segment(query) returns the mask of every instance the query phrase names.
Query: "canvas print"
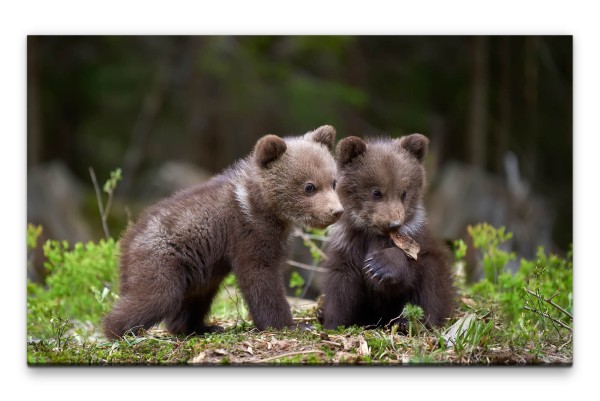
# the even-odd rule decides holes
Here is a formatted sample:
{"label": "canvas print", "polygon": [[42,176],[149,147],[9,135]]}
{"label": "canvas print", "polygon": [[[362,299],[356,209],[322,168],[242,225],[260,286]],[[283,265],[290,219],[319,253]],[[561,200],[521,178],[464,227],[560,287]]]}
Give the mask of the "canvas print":
{"label": "canvas print", "polygon": [[443,366],[538,365],[571,366],[573,362],[573,36],[41,36],[27,37],[27,362],[29,366],[305,366]]}

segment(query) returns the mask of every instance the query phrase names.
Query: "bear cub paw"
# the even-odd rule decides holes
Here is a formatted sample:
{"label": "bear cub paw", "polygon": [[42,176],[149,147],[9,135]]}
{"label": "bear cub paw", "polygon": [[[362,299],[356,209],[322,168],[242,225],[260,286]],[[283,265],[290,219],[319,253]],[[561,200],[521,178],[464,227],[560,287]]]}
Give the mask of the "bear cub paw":
{"label": "bear cub paw", "polygon": [[408,322],[405,318],[401,317],[397,317],[393,319],[385,326],[390,328],[395,325],[398,326],[397,331],[397,333],[405,335],[409,333],[409,326]]}
{"label": "bear cub paw", "polygon": [[205,326],[203,333],[209,334],[214,333],[224,333],[225,331],[224,327],[223,327],[219,325],[208,325],[210,326]]}
{"label": "bear cub paw", "polygon": [[399,252],[398,248],[393,247],[382,250],[368,253],[364,262],[363,270],[369,282],[375,287],[383,287],[391,285],[397,285],[409,287],[412,285],[413,278],[409,268],[408,261],[403,253]]}

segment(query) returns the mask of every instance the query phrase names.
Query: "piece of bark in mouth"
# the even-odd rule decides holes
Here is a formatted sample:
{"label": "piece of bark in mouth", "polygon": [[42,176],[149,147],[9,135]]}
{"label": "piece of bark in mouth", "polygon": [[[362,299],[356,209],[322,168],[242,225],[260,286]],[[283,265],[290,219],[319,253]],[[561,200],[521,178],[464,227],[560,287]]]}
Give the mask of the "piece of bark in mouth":
{"label": "piece of bark in mouth", "polygon": [[390,234],[390,237],[396,246],[403,250],[407,255],[417,261],[417,256],[420,250],[420,246],[415,240],[408,236],[399,234],[395,232]]}

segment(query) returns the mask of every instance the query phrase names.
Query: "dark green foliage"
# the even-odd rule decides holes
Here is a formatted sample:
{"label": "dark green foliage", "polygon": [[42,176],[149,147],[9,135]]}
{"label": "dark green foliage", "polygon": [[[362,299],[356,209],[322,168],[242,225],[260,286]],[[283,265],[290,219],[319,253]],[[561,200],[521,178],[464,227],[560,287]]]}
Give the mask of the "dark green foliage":
{"label": "dark green foliage", "polygon": [[48,272],[45,286],[29,282],[27,292],[28,332],[35,337],[47,335],[55,331],[52,326],[51,319],[67,319],[84,323],[89,321],[92,325],[97,326],[101,317],[109,308],[116,295],[115,290],[118,276],[117,261],[118,244],[113,239],[101,240],[97,243],[90,242],[86,244],[78,243],[71,249],[66,241],[48,240],[44,246],[44,253],[47,260],[44,265]]}
{"label": "dark green foliage", "polygon": [[[517,334],[522,333],[521,328],[526,327],[543,337],[554,331],[560,336],[571,327],[573,302],[573,278],[572,251],[568,252],[564,258],[553,254],[547,255],[542,247],[538,248],[536,261],[521,259],[518,269],[514,272],[506,270],[507,263],[515,259],[515,255],[499,248],[511,237],[511,233],[505,233],[504,228],[496,229],[486,224],[480,224],[468,229],[473,239],[474,247],[482,251],[485,276],[483,280],[465,289],[467,293],[484,300],[488,303],[500,305],[503,316],[512,331]],[[549,304],[550,299],[555,305]]]}
{"label": "dark green foliage", "polygon": [[[146,193],[130,188],[147,173],[169,159],[194,163],[210,172],[220,171],[234,160],[247,155],[258,137],[267,134],[297,134],[326,123],[336,126],[338,137],[389,134],[394,137],[417,131],[432,137],[436,166],[451,160],[467,162],[472,158],[469,134],[472,127],[473,90],[478,76],[472,69],[477,52],[473,36],[353,36],[319,35],[276,36],[27,36],[28,89],[28,107],[38,112],[28,113],[29,166],[61,158],[81,180],[87,180],[87,167],[93,165],[102,178],[116,165],[121,165],[130,183],[124,183],[123,194]],[[508,150],[514,152],[533,191],[549,197],[559,212],[572,210],[573,147],[572,124],[572,35],[555,36],[486,36],[482,57],[488,65],[480,83],[487,96],[480,102],[486,146],[478,154],[485,159],[482,167],[497,175],[504,175],[503,158]],[[565,251],[572,238],[572,213],[556,213],[553,241]]]}
{"label": "dark green foliage", "polygon": [[300,296],[302,292],[303,287],[305,283],[304,279],[297,271],[293,271],[291,274],[289,285],[290,288],[294,289],[294,293],[296,296]]}

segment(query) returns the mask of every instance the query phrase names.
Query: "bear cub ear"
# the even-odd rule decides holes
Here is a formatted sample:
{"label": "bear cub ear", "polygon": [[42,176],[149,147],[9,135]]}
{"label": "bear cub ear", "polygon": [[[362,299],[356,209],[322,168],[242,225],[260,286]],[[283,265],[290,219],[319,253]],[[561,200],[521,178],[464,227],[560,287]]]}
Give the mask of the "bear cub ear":
{"label": "bear cub ear", "polygon": [[271,134],[263,137],[258,141],[255,147],[254,156],[258,165],[263,168],[267,168],[269,164],[276,160],[285,153],[287,146],[284,140],[277,136]]}
{"label": "bear cub ear", "polygon": [[429,140],[426,136],[419,134],[410,134],[412,135],[405,136],[398,139],[400,147],[406,150],[416,158],[420,162],[422,162],[427,153]]}
{"label": "bear cub ear", "polygon": [[342,168],[344,167],[353,160],[357,157],[361,155],[365,152],[367,148],[367,144],[363,140],[359,138],[354,136],[350,136],[343,139],[339,142],[336,151],[336,159],[339,167]]}
{"label": "bear cub ear", "polygon": [[325,145],[329,150],[329,151],[333,150],[334,143],[335,141],[336,131],[334,127],[330,125],[324,125],[319,127],[313,131],[308,133],[304,135],[305,139],[311,140],[317,143]]}

